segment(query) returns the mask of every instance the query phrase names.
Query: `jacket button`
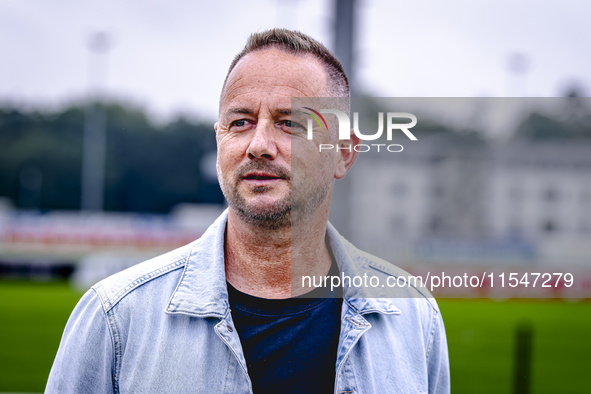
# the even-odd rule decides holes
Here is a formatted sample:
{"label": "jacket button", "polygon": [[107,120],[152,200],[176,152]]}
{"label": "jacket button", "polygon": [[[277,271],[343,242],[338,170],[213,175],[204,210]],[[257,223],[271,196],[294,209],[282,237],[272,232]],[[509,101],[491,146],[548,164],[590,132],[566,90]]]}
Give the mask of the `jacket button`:
{"label": "jacket button", "polygon": [[227,330],[230,332],[233,332],[233,330],[231,326],[227,326]]}

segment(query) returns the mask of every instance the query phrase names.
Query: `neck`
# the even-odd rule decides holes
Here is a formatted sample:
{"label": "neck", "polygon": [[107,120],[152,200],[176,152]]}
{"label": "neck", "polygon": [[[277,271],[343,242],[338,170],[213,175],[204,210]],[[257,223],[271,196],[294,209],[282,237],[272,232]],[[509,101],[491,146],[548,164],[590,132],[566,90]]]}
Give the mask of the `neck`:
{"label": "neck", "polygon": [[325,241],[326,226],[328,218],[328,208],[306,220],[283,228],[270,230],[242,221],[230,207],[229,212],[225,245],[225,264],[226,278],[231,285],[243,292],[260,298],[277,299],[293,297],[311,291],[312,288],[302,287],[302,276],[325,276],[331,267],[331,259]]}

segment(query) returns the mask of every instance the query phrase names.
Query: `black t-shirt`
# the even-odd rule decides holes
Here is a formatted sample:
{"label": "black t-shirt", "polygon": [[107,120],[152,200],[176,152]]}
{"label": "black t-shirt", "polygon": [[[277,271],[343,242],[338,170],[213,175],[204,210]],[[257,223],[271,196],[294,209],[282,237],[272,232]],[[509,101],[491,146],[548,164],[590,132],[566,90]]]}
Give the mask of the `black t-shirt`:
{"label": "black t-shirt", "polygon": [[[227,283],[231,311],[235,327],[240,337],[249,373],[255,394],[280,393],[325,394],[334,392],[335,371],[342,302],[341,289],[318,288],[302,297],[276,300],[259,298],[240,292]],[[334,260],[329,275],[338,275],[338,269]]]}

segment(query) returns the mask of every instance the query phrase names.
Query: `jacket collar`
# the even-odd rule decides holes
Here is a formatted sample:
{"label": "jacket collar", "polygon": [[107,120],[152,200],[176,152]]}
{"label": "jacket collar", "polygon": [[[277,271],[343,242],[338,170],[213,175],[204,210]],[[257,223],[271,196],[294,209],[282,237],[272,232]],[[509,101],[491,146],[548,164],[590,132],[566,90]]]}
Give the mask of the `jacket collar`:
{"label": "jacket collar", "polygon": [[229,306],[225,275],[224,255],[225,245],[225,232],[228,215],[227,208],[194,244],[188,256],[183,274],[176,289],[173,294],[165,311],[171,314],[186,314],[198,317],[214,317],[223,318],[229,310]]}
{"label": "jacket collar", "polygon": [[[183,274],[165,310],[168,314],[184,314],[197,317],[211,317],[224,318],[230,310],[226,285],[224,259],[226,226],[228,218],[228,208],[222,214],[193,245],[187,259]],[[328,222],[327,231],[330,245],[340,271],[345,272],[350,276],[357,275],[362,276],[369,271],[366,261],[359,258],[359,251],[341,236],[332,225]],[[401,313],[388,299],[369,298],[363,288],[353,288],[344,288],[344,299],[358,315],[375,312],[388,314]]]}
{"label": "jacket collar", "polygon": [[[338,232],[330,222],[327,225],[327,233],[331,249],[341,273],[352,277],[357,276],[362,278],[372,272],[369,266],[366,258],[361,256],[361,252],[343,237]],[[376,298],[376,294],[372,294],[364,287],[350,287],[345,283],[343,291],[343,295],[345,300],[357,314],[379,313],[388,314],[398,314],[402,312],[392,303],[391,299],[385,298]]]}

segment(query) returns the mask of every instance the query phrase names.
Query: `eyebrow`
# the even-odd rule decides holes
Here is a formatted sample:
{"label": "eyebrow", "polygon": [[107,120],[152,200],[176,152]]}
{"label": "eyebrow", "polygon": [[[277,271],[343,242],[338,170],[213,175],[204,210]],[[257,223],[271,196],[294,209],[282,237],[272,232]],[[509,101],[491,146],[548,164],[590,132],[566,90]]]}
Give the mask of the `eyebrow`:
{"label": "eyebrow", "polygon": [[235,107],[228,109],[225,114],[227,115],[226,116],[234,114],[246,114],[251,115],[255,112],[254,111],[248,108],[244,107]]}
{"label": "eyebrow", "polygon": [[[225,113],[226,117],[230,115],[237,114],[241,114],[252,115],[256,112],[255,111],[246,107],[233,107],[228,109]],[[275,111],[277,114],[282,115],[288,116],[292,114],[292,112],[291,108],[280,108]]]}

